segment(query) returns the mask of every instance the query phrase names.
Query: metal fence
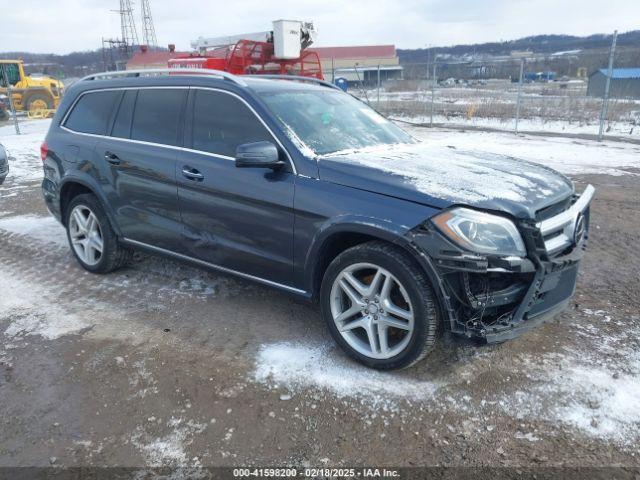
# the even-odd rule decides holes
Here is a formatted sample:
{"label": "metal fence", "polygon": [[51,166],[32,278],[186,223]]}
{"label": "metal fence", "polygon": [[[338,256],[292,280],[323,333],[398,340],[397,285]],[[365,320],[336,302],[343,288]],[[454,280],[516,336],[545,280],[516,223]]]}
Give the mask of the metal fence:
{"label": "metal fence", "polygon": [[453,68],[444,64],[428,65],[429,78],[426,78],[427,66],[422,64],[421,75],[417,75],[405,66],[405,79],[383,82],[373,87],[354,86],[351,91],[389,118],[416,124],[457,128],[509,131],[523,133],[545,133],[570,136],[598,137],[601,132],[604,137],[617,137],[640,142],[640,98],[633,98],[633,94],[614,97],[605,101],[602,97],[588,94],[588,77],[545,78],[543,74],[535,77],[528,69],[527,63],[517,60],[508,65],[483,63],[482,69],[474,65],[457,65]]}
{"label": "metal fence", "polygon": [[[558,81],[542,83],[535,82],[519,84],[508,79],[498,79],[478,81],[458,81],[451,79],[440,79],[436,82],[404,80],[383,84],[380,89],[353,89],[352,93],[366,100],[380,112],[392,118],[419,124],[442,125],[528,132],[550,132],[572,134],[595,135],[599,133],[600,118],[603,102],[602,98],[587,95],[587,80]],[[640,140],[640,99],[610,98],[604,119],[604,134],[634,138]]]}

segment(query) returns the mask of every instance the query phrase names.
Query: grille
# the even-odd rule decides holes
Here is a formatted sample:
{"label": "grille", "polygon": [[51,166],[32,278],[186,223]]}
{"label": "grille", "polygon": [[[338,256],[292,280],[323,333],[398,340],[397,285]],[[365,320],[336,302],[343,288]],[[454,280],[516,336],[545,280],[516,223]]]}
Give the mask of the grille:
{"label": "grille", "polygon": [[547,254],[552,255],[562,251],[573,244],[576,225],[578,218],[588,207],[593,197],[595,190],[592,185],[588,185],[581,196],[567,209],[560,213],[536,224],[543,237]]}

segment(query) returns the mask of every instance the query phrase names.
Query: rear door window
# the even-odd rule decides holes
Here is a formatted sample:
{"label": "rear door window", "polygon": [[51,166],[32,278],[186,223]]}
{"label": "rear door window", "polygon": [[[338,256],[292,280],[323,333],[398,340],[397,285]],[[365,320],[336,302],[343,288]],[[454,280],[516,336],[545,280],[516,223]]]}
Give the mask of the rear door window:
{"label": "rear door window", "polygon": [[262,141],[274,141],[273,137],[256,116],[243,102],[232,95],[220,92],[204,90],[196,90],[193,114],[192,139],[192,148],[198,150],[231,157],[235,156],[237,146],[246,143]]}
{"label": "rear door window", "polygon": [[131,139],[175,146],[179,145],[179,137],[182,111],[187,95],[187,89],[142,89],[138,91],[131,132]]}
{"label": "rear door window", "polygon": [[131,127],[135,102],[137,93],[137,90],[126,90],[118,110],[114,123],[111,136],[121,138],[130,138]]}
{"label": "rear door window", "polygon": [[105,135],[110,118],[114,108],[116,106],[122,92],[120,91],[98,91],[84,94],[80,97],[64,125],[68,128],[77,132],[101,135]]}

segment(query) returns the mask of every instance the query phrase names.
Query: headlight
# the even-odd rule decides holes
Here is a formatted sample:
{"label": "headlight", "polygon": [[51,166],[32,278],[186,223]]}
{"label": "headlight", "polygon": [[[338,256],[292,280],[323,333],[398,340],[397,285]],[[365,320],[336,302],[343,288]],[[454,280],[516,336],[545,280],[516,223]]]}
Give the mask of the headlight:
{"label": "headlight", "polygon": [[521,236],[513,222],[506,218],[465,208],[455,208],[435,216],[432,220],[442,233],[455,243],[463,248],[477,253],[526,256],[526,249]]}

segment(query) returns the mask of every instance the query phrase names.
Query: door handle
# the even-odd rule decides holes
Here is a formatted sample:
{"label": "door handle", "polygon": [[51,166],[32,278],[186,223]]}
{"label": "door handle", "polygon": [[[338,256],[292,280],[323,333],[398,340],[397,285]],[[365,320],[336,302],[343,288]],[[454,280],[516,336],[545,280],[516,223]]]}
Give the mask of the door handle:
{"label": "door handle", "polygon": [[114,165],[118,165],[121,163],[121,159],[115,154],[109,151],[105,152],[104,158],[110,163]]}
{"label": "door handle", "polygon": [[183,176],[190,180],[201,181],[204,179],[204,175],[202,174],[196,169],[186,166],[182,169]]}

